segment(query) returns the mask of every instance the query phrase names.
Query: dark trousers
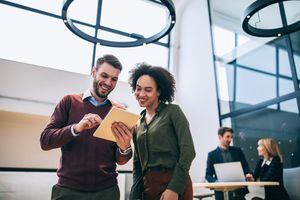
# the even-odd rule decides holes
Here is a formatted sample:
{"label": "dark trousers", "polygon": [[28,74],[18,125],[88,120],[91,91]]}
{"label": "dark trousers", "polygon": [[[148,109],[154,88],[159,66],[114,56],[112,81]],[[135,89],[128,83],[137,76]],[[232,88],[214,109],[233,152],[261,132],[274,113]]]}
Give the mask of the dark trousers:
{"label": "dark trousers", "polygon": [[52,189],[52,195],[51,200],[120,200],[120,192],[118,186],[116,185],[112,187],[99,191],[91,192],[87,192],[79,191],[67,188],[54,185]]}
{"label": "dark trousers", "polygon": [[[159,200],[162,194],[166,189],[172,177],[172,171],[168,171],[164,170],[166,171],[160,171],[146,172],[143,179],[144,183],[143,200]],[[193,192],[192,183],[190,177],[188,175],[188,179],[182,196],[179,196],[179,200],[192,200],[193,198]]]}
{"label": "dark trousers", "polygon": [[[240,193],[242,192],[238,192],[232,191],[234,192],[230,192],[228,193],[229,199],[230,200],[246,200],[245,197],[246,194],[241,193],[243,194]],[[225,199],[223,197],[223,192],[215,192],[215,199],[217,200],[221,200]]]}

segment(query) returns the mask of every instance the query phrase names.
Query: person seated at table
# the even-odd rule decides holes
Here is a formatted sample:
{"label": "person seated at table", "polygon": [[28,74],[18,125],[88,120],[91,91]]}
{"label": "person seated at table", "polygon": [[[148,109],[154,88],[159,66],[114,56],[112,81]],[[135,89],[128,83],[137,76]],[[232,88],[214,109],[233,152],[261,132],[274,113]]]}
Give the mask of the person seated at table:
{"label": "person seated at table", "polygon": [[[289,195],[284,187],[283,178],[283,162],[281,154],[277,143],[274,139],[270,138],[259,139],[257,148],[258,152],[258,155],[263,157],[259,159],[253,174],[247,174],[246,176],[247,180],[251,181],[255,181],[259,179],[262,181],[268,181],[279,182],[280,186],[265,186],[265,200],[290,200]],[[260,199],[256,197],[252,199]]]}
{"label": "person seated at table", "polygon": [[[244,155],[243,151],[239,147],[231,146],[230,145],[233,138],[233,134],[234,132],[232,128],[226,127],[221,127],[218,131],[219,144],[217,148],[214,150],[208,153],[207,162],[206,173],[205,177],[208,182],[215,182],[217,181],[217,177],[214,168],[214,164],[218,163],[233,162],[241,162],[244,173],[244,174],[248,174],[249,172],[249,167]],[[243,188],[233,191],[229,192],[229,199],[232,200],[245,200],[245,195],[249,192],[247,187],[243,187]],[[223,196],[222,192],[216,192],[215,190],[215,199],[218,200],[223,200]]]}

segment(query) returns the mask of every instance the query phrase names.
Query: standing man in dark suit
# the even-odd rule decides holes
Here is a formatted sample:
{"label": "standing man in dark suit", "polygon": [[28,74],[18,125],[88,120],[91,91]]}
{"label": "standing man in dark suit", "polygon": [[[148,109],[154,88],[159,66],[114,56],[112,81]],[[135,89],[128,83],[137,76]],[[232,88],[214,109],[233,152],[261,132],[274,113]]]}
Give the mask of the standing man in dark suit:
{"label": "standing man in dark suit", "polygon": [[[233,129],[226,127],[221,127],[218,131],[219,145],[216,149],[208,153],[206,172],[206,173],[205,177],[208,182],[216,182],[217,180],[216,174],[214,168],[214,164],[218,163],[233,162],[237,162],[237,161],[241,162],[244,173],[246,175],[249,171],[249,167],[242,150],[238,147],[230,146],[231,141],[232,142],[234,130]],[[247,188],[246,187],[233,191],[234,192],[229,192],[229,199],[232,200],[245,200],[245,195],[249,192]],[[215,192],[215,196],[216,200],[223,200],[223,196],[222,192]]]}

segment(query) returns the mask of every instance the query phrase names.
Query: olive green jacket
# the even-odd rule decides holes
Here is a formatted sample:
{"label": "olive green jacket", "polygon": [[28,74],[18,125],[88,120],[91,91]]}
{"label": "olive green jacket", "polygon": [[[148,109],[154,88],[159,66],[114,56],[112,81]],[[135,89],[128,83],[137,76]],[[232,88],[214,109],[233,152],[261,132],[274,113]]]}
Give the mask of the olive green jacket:
{"label": "olive green jacket", "polygon": [[168,168],[173,171],[173,176],[167,187],[167,188],[176,192],[180,195],[182,195],[184,190],[192,161],[195,156],[194,146],[189,127],[189,124],[184,114],[178,105],[160,103],[152,120],[149,124],[146,124],[145,117],[146,112],[145,110],[141,113],[142,117],[136,128],[136,132],[133,136],[133,140],[135,147],[133,166],[133,185],[131,190],[130,199],[142,199],[143,172],[150,167],[161,167]]}

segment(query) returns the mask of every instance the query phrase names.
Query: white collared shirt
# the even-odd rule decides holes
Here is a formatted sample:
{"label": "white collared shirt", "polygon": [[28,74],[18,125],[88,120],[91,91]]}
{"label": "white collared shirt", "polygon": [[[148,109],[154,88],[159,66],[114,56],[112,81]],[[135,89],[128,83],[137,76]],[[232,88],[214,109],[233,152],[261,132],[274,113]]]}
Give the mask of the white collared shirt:
{"label": "white collared shirt", "polygon": [[261,167],[265,164],[269,166],[271,163],[273,159],[273,157],[272,157],[268,160],[264,159],[264,161],[262,163]]}
{"label": "white collared shirt", "polygon": [[92,95],[91,91],[89,89],[85,91],[83,95],[82,100],[88,99],[88,101],[94,105],[94,106],[99,107],[107,105],[109,103],[111,103],[109,99],[107,98],[102,102],[99,103]]}
{"label": "white collared shirt", "polygon": [[[87,99],[90,103],[97,107],[105,106],[106,104],[111,103],[109,99],[106,98],[104,101],[105,102],[99,102],[101,103],[97,102],[97,101],[92,95],[90,90],[89,89],[85,91],[83,95],[82,100],[83,100]],[[71,127],[71,132],[74,137],[79,136],[80,133],[75,133],[74,126],[73,124]]]}

